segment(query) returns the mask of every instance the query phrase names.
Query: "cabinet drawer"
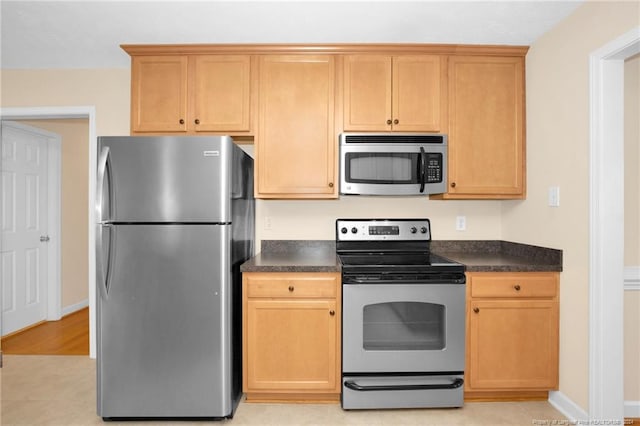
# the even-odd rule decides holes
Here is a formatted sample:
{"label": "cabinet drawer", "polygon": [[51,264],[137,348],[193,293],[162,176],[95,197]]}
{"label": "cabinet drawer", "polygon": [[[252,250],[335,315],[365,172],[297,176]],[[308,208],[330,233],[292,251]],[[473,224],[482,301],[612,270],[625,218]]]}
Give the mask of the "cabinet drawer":
{"label": "cabinet drawer", "polygon": [[557,296],[557,274],[540,274],[536,273],[526,274],[527,273],[519,274],[499,273],[501,274],[481,275],[471,275],[471,297],[491,297],[540,298],[553,298]]}
{"label": "cabinet drawer", "polygon": [[247,297],[266,297],[289,298],[336,298],[338,289],[338,275],[319,275],[315,274],[301,275],[290,273],[281,275],[272,273],[255,275],[249,274],[245,274]]}

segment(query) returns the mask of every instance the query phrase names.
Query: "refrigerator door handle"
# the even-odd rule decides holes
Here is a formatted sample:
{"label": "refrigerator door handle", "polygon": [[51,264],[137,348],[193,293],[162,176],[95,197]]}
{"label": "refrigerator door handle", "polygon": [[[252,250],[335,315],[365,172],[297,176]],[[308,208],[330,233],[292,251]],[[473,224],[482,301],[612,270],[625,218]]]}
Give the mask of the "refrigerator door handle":
{"label": "refrigerator door handle", "polygon": [[[107,299],[109,288],[109,284],[111,273],[113,234],[115,231],[115,227],[110,224],[99,224],[96,237],[97,253],[97,263],[96,267],[99,275],[97,285],[103,299]],[[108,246],[106,252],[107,257],[106,268],[104,260],[105,252],[103,242],[103,234],[106,229],[109,233],[108,240]]]}
{"label": "refrigerator door handle", "polygon": [[108,179],[108,185],[107,194],[108,198],[107,203],[107,207],[108,211],[106,212],[108,216],[106,220],[110,220],[112,207],[111,204],[112,199],[111,194],[111,170],[110,151],[109,147],[104,147],[101,152],[98,160],[97,179],[96,204],[96,216],[99,223],[105,221],[103,216],[104,212],[104,188],[105,178]]}

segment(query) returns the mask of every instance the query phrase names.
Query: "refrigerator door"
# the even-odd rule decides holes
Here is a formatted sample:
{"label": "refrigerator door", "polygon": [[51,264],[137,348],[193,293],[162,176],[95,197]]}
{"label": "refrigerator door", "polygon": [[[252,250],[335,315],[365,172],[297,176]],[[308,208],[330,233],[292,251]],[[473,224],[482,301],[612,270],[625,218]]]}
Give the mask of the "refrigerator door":
{"label": "refrigerator door", "polygon": [[98,196],[98,221],[121,223],[139,222],[150,223],[226,223],[231,221],[230,203],[232,150],[237,149],[229,136],[215,136],[205,137],[195,136],[183,137],[164,136],[160,137],[100,137],[98,145]]}
{"label": "refrigerator door", "polygon": [[[225,417],[231,415],[240,394],[233,395],[231,361],[234,356],[230,342],[231,318],[229,252],[231,225],[136,225],[113,225],[106,227],[98,252],[103,254],[102,262],[109,263],[98,271],[98,337],[97,377],[98,413],[103,418],[171,417]],[[112,253],[111,260],[106,253]]]}

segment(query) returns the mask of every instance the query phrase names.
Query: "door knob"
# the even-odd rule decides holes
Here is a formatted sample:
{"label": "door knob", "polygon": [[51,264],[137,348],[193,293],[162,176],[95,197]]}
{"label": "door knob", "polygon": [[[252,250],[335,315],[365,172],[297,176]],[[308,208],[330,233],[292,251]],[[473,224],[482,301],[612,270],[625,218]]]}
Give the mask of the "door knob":
{"label": "door knob", "polygon": [[40,242],[46,242],[50,241],[50,237],[47,235],[43,235],[45,236],[40,236]]}

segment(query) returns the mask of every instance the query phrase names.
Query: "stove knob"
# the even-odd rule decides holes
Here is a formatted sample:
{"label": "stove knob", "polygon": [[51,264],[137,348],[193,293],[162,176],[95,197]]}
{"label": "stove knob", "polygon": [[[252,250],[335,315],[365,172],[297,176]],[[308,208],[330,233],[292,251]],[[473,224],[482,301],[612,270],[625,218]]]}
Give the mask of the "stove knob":
{"label": "stove knob", "polygon": [[410,229],[410,231],[413,235],[414,234],[417,232],[417,228],[414,226],[413,225]]}
{"label": "stove knob", "polygon": [[352,233],[355,234],[358,232],[357,228],[355,227],[354,226],[351,230]]}
{"label": "stove knob", "polygon": [[426,234],[427,230],[427,228],[423,226],[422,228],[421,226],[420,232],[424,234]]}
{"label": "stove knob", "polygon": [[345,234],[349,231],[348,230],[346,227],[342,227],[341,229],[341,233],[344,234]]}

